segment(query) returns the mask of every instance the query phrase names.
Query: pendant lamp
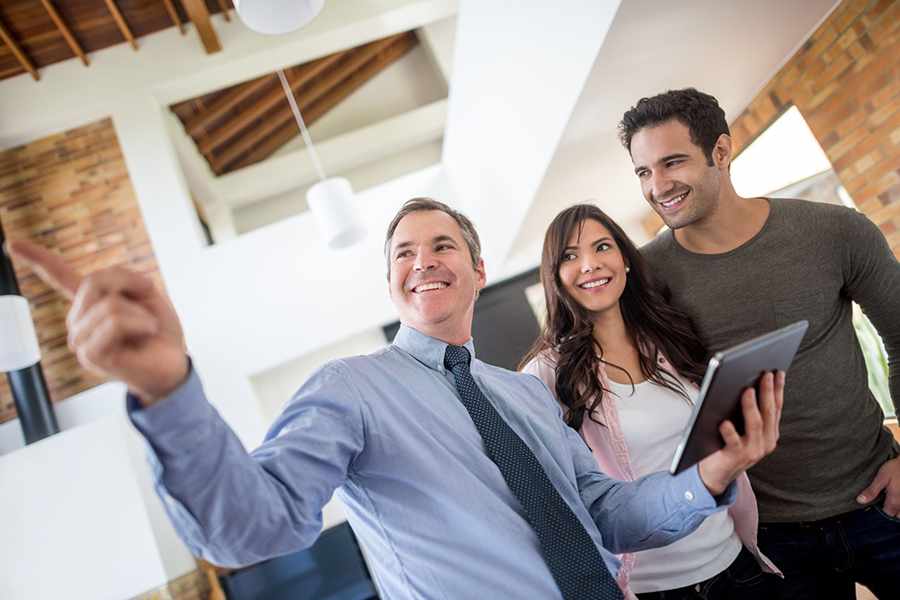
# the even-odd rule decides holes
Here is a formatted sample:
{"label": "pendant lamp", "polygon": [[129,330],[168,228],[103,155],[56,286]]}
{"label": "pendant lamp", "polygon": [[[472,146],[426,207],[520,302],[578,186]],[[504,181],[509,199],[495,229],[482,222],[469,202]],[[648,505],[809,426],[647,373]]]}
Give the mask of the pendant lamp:
{"label": "pendant lamp", "polygon": [[348,179],[335,177],[327,178],[322,167],[308,131],[283,70],[279,70],[278,75],[296,121],[320,180],[307,190],[307,203],[315,219],[320,232],[328,247],[333,250],[345,248],[357,243],[365,237],[366,231],[357,217],[352,187]]}
{"label": "pendant lamp", "polygon": [[27,368],[37,363],[40,359],[40,350],[27,299],[19,295],[2,295],[0,299],[0,357],[0,372],[12,372]]}
{"label": "pendant lamp", "polygon": [[289,33],[304,26],[317,16],[322,9],[325,0],[232,0],[236,10],[241,20],[248,28],[259,33],[274,35]]}

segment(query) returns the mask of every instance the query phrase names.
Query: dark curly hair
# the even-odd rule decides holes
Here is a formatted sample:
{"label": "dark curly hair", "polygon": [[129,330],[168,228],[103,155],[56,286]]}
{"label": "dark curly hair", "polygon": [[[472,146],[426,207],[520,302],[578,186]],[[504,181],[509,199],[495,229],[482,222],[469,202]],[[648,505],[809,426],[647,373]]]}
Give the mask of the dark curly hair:
{"label": "dark curly hair", "polygon": [[688,127],[692,142],[703,150],[709,165],[713,166],[712,153],[720,134],[731,135],[723,110],[715,97],[692,88],[673,90],[648,98],[642,98],[624,114],[618,127],[620,140],[624,147],[630,152],[632,139],[635,134],[646,127],[653,127],[674,119]]}

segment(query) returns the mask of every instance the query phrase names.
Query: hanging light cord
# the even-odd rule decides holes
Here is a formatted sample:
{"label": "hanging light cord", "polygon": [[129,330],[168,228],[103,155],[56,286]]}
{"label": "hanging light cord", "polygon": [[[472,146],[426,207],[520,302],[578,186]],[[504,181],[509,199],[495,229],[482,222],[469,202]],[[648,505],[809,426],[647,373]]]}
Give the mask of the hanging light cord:
{"label": "hanging light cord", "polygon": [[294,95],[288,83],[283,70],[279,69],[278,74],[282,86],[291,108],[294,116],[312,160],[320,180],[324,181],[326,177],[318,156],[313,145],[312,141],[294,97]]}

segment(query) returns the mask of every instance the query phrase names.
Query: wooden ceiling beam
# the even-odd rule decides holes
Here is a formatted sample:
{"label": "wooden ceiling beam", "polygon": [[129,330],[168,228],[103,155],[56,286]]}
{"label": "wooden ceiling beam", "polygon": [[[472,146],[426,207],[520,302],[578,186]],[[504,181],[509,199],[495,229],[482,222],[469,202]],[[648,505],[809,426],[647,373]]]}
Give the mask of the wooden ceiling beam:
{"label": "wooden ceiling beam", "polygon": [[204,0],[182,0],[182,3],[195,27],[203,45],[207,53],[210,54],[220,51],[222,48],[219,40],[211,21],[209,12]]}
{"label": "wooden ceiling beam", "polygon": [[0,37],[9,48],[22,67],[28,72],[29,72],[35,81],[40,80],[40,75],[35,67],[24,52],[17,44],[10,34],[5,28],[1,22],[0,25]]}
{"label": "wooden ceiling beam", "polygon": [[276,82],[275,76],[270,74],[239,85],[219,98],[204,110],[198,112],[186,120],[184,125],[187,133],[192,137],[202,133],[209,125],[222,117],[231,109],[247,98],[260,91],[267,86]]}
{"label": "wooden ceiling beam", "polygon": [[[210,133],[209,137],[198,144],[198,149],[202,154],[207,155],[233,138],[255,121],[284,102],[287,107],[285,94],[279,85],[234,119]],[[294,92],[315,77],[323,73],[326,79],[329,75],[328,68],[340,62],[345,56],[355,52],[351,50],[330,55],[305,64],[292,70],[287,70],[286,74],[290,87]],[[344,68],[342,64],[337,70]]]}
{"label": "wooden ceiling beam", "polygon": [[[416,45],[418,40],[414,35],[403,35],[398,38],[394,38],[389,46],[383,49],[363,65],[335,84],[327,89],[325,93],[315,94],[311,91],[297,99],[302,111],[305,123],[309,127],[369,80],[404,55]],[[265,159],[299,134],[298,126],[293,121],[292,113],[288,109],[286,118],[280,115],[275,119],[279,124],[274,131],[232,165],[225,165],[229,171],[241,168]]]}
{"label": "wooden ceiling beam", "polygon": [[[216,136],[222,130],[216,130],[209,138],[199,145],[200,151],[207,157],[214,172],[218,173],[236,160],[293,117],[283,90],[279,87],[276,91],[269,95],[263,108],[261,109],[262,102],[241,114],[239,118],[227,125],[229,137],[236,137],[235,141],[226,147],[218,156],[212,152],[204,152],[204,147],[212,146],[212,142],[226,141]],[[327,71],[296,99],[302,112],[306,106],[363,65],[383,49],[389,47],[390,42],[382,40],[377,49],[369,48],[359,48],[327,57],[339,62],[335,69]],[[305,73],[293,81],[286,73],[290,88],[294,94],[310,77]],[[242,135],[236,135],[261,119],[260,123]]]}
{"label": "wooden ceiling beam", "polygon": [[79,57],[85,66],[89,66],[89,59],[73,35],[66,23],[58,13],[51,0],[42,0],[43,5],[59,31],[75,55]]}
{"label": "wooden ceiling beam", "polygon": [[186,30],[184,25],[180,18],[176,9],[173,4],[172,0],[163,0],[166,10],[169,16],[173,23],[179,30],[182,35],[186,35]]}
{"label": "wooden ceiling beam", "polygon": [[114,0],[106,0],[106,4],[124,38],[128,41],[134,50],[138,50],[138,46],[137,42]]}
{"label": "wooden ceiling beam", "polygon": [[228,4],[226,0],[218,0],[218,4],[222,13],[222,14],[227,22],[230,22],[230,17]]}

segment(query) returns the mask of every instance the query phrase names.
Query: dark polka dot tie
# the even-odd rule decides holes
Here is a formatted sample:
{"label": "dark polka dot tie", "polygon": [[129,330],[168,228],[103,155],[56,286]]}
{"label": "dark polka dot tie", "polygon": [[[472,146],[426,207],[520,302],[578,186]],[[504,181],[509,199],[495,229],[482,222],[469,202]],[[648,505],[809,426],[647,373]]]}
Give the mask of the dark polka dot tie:
{"label": "dark polka dot tie", "polygon": [[444,366],[453,373],[460,398],[481,436],[488,456],[496,464],[510,489],[522,505],[524,516],[537,534],[545,560],[565,600],[622,600],[623,595],[606,566],[594,542],[552,483],[531,450],[503,419],[477,386],[470,372],[468,350],[464,347],[449,345],[445,351]]}

